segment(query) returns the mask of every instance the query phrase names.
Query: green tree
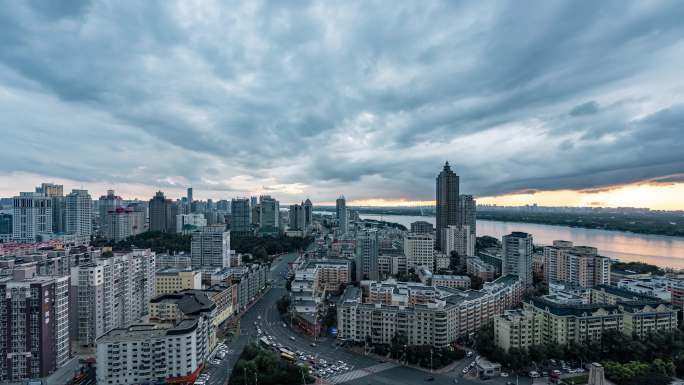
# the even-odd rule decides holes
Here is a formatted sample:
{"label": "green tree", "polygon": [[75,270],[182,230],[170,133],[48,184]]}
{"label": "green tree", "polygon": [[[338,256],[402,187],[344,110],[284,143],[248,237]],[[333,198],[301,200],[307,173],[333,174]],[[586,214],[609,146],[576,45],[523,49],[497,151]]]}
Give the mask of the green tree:
{"label": "green tree", "polygon": [[284,295],[276,302],[276,306],[278,311],[281,315],[287,313],[288,310],[291,302],[289,296],[285,295]]}

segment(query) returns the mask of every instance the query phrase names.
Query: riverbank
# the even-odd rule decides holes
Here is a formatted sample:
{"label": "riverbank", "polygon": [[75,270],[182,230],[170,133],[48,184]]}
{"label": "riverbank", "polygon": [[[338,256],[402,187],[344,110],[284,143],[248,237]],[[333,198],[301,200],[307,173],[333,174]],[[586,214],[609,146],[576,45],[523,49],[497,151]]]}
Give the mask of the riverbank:
{"label": "riverbank", "polygon": [[[555,225],[484,220],[477,219],[477,236],[490,236],[500,240],[502,236],[515,231],[527,232],[533,235],[534,243],[538,245],[550,245],[555,240],[564,240],[571,241],[577,245],[586,245],[598,248],[601,254],[616,259],[626,262],[642,262],[665,268],[684,269],[684,238],[668,236],[635,233],[598,229],[592,229]],[[435,224],[435,217],[425,216],[390,215],[380,215],[360,214],[361,219],[371,219],[399,223],[409,228],[411,223],[420,220]]]}

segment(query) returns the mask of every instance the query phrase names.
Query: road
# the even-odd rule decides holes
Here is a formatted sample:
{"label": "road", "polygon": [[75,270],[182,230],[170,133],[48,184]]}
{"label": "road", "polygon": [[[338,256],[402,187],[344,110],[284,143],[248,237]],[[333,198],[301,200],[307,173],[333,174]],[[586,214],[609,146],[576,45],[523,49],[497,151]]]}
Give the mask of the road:
{"label": "road", "polygon": [[[291,329],[290,324],[285,327],[276,307],[277,300],[287,293],[283,276],[287,274],[288,264],[296,258],[296,254],[287,254],[272,263],[271,272],[272,288],[242,317],[240,336],[234,339],[228,346],[233,350],[216,370],[228,374],[237,360],[240,352],[249,341],[256,342],[258,338],[256,321],[264,334],[271,335],[275,340],[292,350],[322,358],[331,363],[342,361],[350,368],[346,371],[325,376],[324,381],[330,384],[374,384],[411,385],[428,381],[433,384],[453,384],[456,379],[459,384],[472,385],[483,383],[480,381],[464,378],[460,370],[471,360],[466,358],[454,371],[444,374],[433,374],[412,368],[401,366],[395,363],[384,363],[364,355],[352,353],[336,345],[333,339],[314,339]],[[223,375],[212,376],[209,385],[220,385]],[[316,347],[310,346],[315,342]]]}

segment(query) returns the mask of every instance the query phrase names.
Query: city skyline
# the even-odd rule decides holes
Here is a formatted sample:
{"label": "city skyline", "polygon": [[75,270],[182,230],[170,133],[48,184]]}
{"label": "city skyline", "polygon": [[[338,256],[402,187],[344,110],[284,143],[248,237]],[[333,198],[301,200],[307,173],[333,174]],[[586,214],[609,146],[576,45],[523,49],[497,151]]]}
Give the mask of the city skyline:
{"label": "city skyline", "polygon": [[[661,209],[684,209],[684,164],[681,122],[684,118],[684,79],[677,75],[684,62],[681,21],[684,11],[673,2],[641,3],[605,2],[601,4],[552,3],[537,7],[531,16],[520,4],[405,3],[391,7],[350,2],[345,4],[299,3],[273,7],[257,4],[207,4],[190,8],[186,3],[140,4],[134,2],[109,4],[96,1],[49,7],[20,2],[7,5],[1,14],[0,111],[4,117],[0,158],[0,195],[9,196],[47,181],[99,192],[113,187],[127,198],[147,198],[160,189],[172,196],[182,196],[187,185],[195,187],[197,199],[268,194],[290,204],[308,195],[314,202],[332,202],[343,192],[352,206],[358,202],[423,202],[433,200],[429,186],[436,168],[447,159],[467,181],[462,187],[483,203],[533,203],[559,205],[643,206]],[[129,24],[131,16],[158,22]],[[412,14],[412,23],[401,21]]]}

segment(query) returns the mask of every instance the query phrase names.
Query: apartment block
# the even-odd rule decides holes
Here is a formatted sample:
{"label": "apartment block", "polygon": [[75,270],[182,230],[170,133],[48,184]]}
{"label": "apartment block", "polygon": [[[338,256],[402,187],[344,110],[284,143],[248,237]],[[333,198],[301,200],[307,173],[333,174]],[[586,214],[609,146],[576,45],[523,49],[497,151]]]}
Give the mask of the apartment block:
{"label": "apartment block", "polygon": [[407,269],[415,268],[418,266],[427,266],[431,268],[434,266],[434,239],[432,235],[423,233],[421,234],[415,234],[409,233],[404,236],[404,252],[407,262]]}
{"label": "apartment block", "polygon": [[161,378],[168,383],[193,383],[207,357],[207,337],[210,327],[202,317],[183,320],[175,324],[136,324],[112,330],[97,340],[97,384],[122,385],[145,383],[157,383]]}
{"label": "apartment block", "polygon": [[89,262],[81,264],[71,269],[71,329],[72,339],[82,346],[94,346],[96,339],[113,329],[128,326],[147,314],[149,301],[155,294],[156,279],[155,268],[155,253],[148,250],[138,249],[128,253],[116,253],[110,256],[102,255]]}
{"label": "apartment block", "polygon": [[678,310],[669,303],[656,298],[637,295],[628,291],[607,286],[591,289],[591,303],[580,303],[573,301],[558,300],[557,296],[546,296],[533,299],[523,304],[523,309],[511,314],[505,314],[495,318],[495,344],[502,349],[519,348],[528,348],[535,344],[552,344],[565,345],[572,342],[579,343],[587,343],[600,340],[604,332],[614,330],[641,338],[646,338],[653,333],[671,331],[677,327]]}
{"label": "apartment block", "polygon": [[543,270],[545,282],[558,282],[571,284],[586,288],[601,285],[606,285],[610,283],[610,262],[608,257],[600,256],[596,248],[585,246],[573,246],[571,242],[565,241],[554,241],[553,245],[544,247],[543,252]]}
{"label": "apartment block", "polygon": [[192,264],[193,268],[212,267],[224,268],[231,267],[230,262],[230,231],[225,229],[224,225],[218,225],[214,226],[206,226],[197,231],[192,234],[191,249]]}
{"label": "apartment block", "polygon": [[492,320],[494,316],[518,305],[521,300],[523,287],[517,276],[504,276],[495,281],[486,283],[481,291],[444,288],[437,288],[415,283],[398,283],[394,281],[371,282],[361,289],[351,286],[347,287],[337,306],[338,316],[338,339],[359,342],[365,341],[367,336],[375,343],[390,343],[397,333],[406,336],[410,345],[422,345],[427,344],[439,347],[445,347],[459,337],[475,331]]}
{"label": "apartment block", "polygon": [[35,275],[35,270],[29,271],[19,269],[14,271],[13,276],[0,279],[0,329],[3,333],[0,337],[0,382],[19,382],[23,380],[45,377],[51,374],[67,362],[70,357],[69,324],[69,277],[40,277]]}

